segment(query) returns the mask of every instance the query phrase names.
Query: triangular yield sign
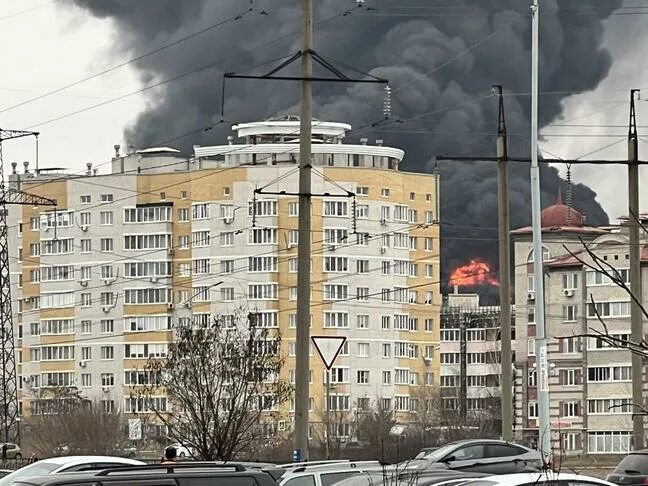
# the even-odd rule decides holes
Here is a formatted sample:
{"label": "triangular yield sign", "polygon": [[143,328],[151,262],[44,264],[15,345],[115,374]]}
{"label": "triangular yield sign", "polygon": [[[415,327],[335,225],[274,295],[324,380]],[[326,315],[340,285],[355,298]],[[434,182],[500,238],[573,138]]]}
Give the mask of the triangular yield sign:
{"label": "triangular yield sign", "polygon": [[312,336],[311,339],[315,347],[327,370],[331,368],[347,339],[345,336]]}

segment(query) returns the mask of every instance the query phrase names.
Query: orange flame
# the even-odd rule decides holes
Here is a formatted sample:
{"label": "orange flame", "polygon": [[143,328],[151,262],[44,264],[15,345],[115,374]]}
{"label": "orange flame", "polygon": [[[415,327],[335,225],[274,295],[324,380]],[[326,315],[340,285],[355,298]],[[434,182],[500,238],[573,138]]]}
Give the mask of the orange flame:
{"label": "orange flame", "polygon": [[488,263],[478,260],[472,260],[468,263],[455,269],[452,273],[450,279],[450,285],[469,287],[483,285],[499,286],[499,282],[495,278],[491,276],[491,268]]}

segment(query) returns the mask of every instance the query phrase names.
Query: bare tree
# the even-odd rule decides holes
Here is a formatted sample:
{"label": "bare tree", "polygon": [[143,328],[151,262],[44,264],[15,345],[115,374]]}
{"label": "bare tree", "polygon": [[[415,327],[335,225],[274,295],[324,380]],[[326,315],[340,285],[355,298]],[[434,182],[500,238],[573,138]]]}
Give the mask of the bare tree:
{"label": "bare tree", "polygon": [[[281,339],[278,331],[257,326],[256,314],[244,315],[240,312],[231,316],[215,318],[210,326],[184,326],[176,330],[175,342],[171,345],[167,357],[149,359],[144,370],[143,384],[133,388],[133,395],[167,427],[171,438],[194,449],[197,456],[204,460],[231,460],[241,453],[254,447],[265,435],[264,424],[277,419],[273,415],[292,393],[290,385],[278,377],[285,361],[280,352]],[[161,395],[167,395],[167,404],[158,399]]]}
{"label": "bare tree", "polygon": [[387,459],[390,439],[390,432],[396,423],[396,419],[394,411],[391,407],[386,407],[381,399],[376,399],[368,410],[358,411],[358,439],[367,443],[367,448],[370,452],[372,457],[384,462]]}
{"label": "bare tree", "polygon": [[55,388],[53,389],[41,389],[31,402],[32,412],[24,421],[24,436],[23,445],[42,457],[65,454],[82,454],[119,455],[128,439],[125,429],[123,416],[120,412],[105,411],[100,403],[84,398],[76,388]]}

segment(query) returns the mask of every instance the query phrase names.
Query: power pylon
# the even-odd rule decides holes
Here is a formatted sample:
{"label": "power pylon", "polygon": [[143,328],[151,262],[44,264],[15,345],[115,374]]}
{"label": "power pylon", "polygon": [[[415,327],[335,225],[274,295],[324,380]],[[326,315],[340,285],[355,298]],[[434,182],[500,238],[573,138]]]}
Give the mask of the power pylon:
{"label": "power pylon", "polygon": [[8,243],[7,205],[12,205],[56,206],[55,200],[13,189],[7,187],[4,174],[4,166],[2,144],[5,140],[30,136],[38,136],[37,132],[0,129],[0,355],[1,372],[0,379],[0,442],[19,442],[19,413],[17,387],[14,333]]}

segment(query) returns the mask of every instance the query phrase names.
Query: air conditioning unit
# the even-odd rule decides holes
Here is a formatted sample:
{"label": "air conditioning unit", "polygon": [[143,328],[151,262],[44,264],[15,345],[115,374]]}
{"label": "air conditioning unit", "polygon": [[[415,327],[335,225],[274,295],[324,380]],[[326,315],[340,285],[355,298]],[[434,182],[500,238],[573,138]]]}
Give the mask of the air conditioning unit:
{"label": "air conditioning unit", "polygon": [[424,357],[423,359],[425,364],[428,365],[430,365],[432,363],[432,359],[428,357]]}
{"label": "air conditioning unit", "polygon": [[79,361],[79,367],[84,368],[86,367],[86,362],[84,361]]}
{"label": "air conditioning unit", "polygon": [[109,285],[113,283],[115,279],[113,278],[105,278],[104,277],[103,282],[105,285]]}
{"label": "air conditioning unit", "polygon": [[282,421],[278,421],[278,431],[285,431],[286,429],[286,421],[280,420]]}
{"label": "air conditioning unit", "polygon": [[154,276],[150,277],[150,282],[152,283],[156,283],[158,281],[158,277],[157,276]]}
{"label": "air conditioning unit", "polygon": [[174,307],[174,303],[168,303],[167,306],[168,309],[173,309]]}
{"label": "air conditioning unit", "polygon": [[29,297],[27,297],[22,300],[26,303],[30,303],[31,302],[31,298]]}
{"label": "air conditioning unit", "polygon": [[88,231],[88,227],[87,225],[84,225],[80,226],[80,228],[82,232],[86,232]]}
{"label": "air conditioning unit", "polygon": [[569,297],[573,297],[574,293],[573,289],[564,289],[563,292],[564,296]]}
{"label": "air conditioning unit", "polygon": [[110,311],[111,307],[109,306],[104,306],[103,305],[102,310],[104,313],[108,313]]}
{"label": "air conditioning unit", "polygon": [[231,224],[233,222],[234,218],[232,217],[224,217],[223,220],[224,223],[227,224]]}
{"label": "air conditioning unit", "polygon": [[173,256],[175,254],[175,250],[173,248],[169,248],[167,251],[168,255]]}
{"label": "air conditioning unit", "polygon": [[385,254],[387,251],[387,247],[385,246],[381,246],[380,251],[381,254]]}
{"label": "air conditioning unit", "polygon": [[102,391],[105,393],[109,393],[110,391],[110,387],[102,387]]}
{"label": "air conditioning unit", "polygon": [[385,218],[381,218],[380,220],[380,224],[383,225],[387,225],[387,219]]}
{"label": "air conditioning unit", "polygon": [[335,251],[335,250],[337,246],[338,245],[332,244],[330,245],[329,246],[329,250],[331,251]]}
{"label": "air conditioning unit", "polygon": [[535,298],[535,292],[533,291],[529,291],[527,297],[528,300],[534,300]]}
{"label": "air conditioning unit", "polygon": [[191,308],[192,306],[192,302],[190,301],[188,301],[184,303],[184,306],[187,308]]}
{"label": "air conditioning unit", "polygon": [[288,243],[287,246],[288,250],[289,249],[297,247],[297,244],[293,243]]}
{"label": "air conditioning unit", "polygon": [[88,280],[80,280],[79,283],[82,287],[86,287],[88,284]]}

